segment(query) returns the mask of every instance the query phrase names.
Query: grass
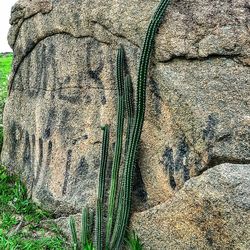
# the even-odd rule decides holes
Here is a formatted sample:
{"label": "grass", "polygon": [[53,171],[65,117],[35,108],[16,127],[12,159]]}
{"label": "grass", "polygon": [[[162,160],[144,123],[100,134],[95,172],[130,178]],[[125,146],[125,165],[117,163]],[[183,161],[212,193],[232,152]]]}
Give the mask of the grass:
{"label": "grass", "polygon": [[143,250],[143,246],[142,243],[141,243],[139,238],[134,231],[133,232],[128,234],[126,237],[125,241],[127,246],[130,250]]}
{"label": "grass", "polygon": [[55,224],[51,223],[46,225],[41,221],[44,219],[52,219],[52,215],[41,209],[28,198],[27,191],[24,186],[18,178],[14,176],[9,176],[4,168],[0,166],[0,250],[12,250],[16,249],[25,250],[56,249],[54,250],[68,249],[65,241]]}
{"label": "grass", "polygon": [[11,53],[7,54],[0,54],[0,153],[1,151],[3,140],[3,122],[2,115],[4,106],[7,96],[8,91],[7,90],[8,82],[8,78],[11,68],[12,61],[13,57],[13,54]]}

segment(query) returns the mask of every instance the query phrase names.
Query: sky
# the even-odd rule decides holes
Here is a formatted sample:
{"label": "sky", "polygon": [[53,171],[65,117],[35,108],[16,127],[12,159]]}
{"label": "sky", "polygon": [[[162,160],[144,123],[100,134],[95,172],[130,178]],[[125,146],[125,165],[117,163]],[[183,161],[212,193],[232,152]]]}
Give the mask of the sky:
{"label": "sky", "polygon": [[11,7],[18,1],[16,0],[0,0],[0,52],[11,52],[12,50],[9,46],[7,41],[7,37],[8,31],[10,27],[9,22],[11,10]]}

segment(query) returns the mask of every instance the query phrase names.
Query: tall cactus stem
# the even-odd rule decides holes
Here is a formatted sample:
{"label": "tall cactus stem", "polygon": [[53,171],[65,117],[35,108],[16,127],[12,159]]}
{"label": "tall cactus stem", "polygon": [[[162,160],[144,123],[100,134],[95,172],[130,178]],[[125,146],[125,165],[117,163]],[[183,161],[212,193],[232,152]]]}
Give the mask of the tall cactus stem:
{"label": "tall cactus stem", "polygon": [[150,58],[154,45],[155,36],[158,28],[161,22],[161,20],[170,1],[171,0],[161,0],[161,1],[155,12],[147,30],[141,55],[138,74],[137,87],[136,110],[134,124],[133,123],[132,133],[129,141],[128,150],[125,161],[124,173],[121,194],[121,198],[119,202],[120,210],[119,208],[116,220],[114,233],[112,237],[111,244],[111,249],[120,249],[123,242],[125,232],[129,219],[131,198],[132,180],[133,169],[136,153],[138,146],[141,134],[145,113],[146,91],[146,84],[149,64]]}
{"label": "tall cactus stem", "polygon": [[69,220],[70,230],[72,238],[73,244],[73,250],[78,250],[79,248],[79,243],[77,237],[76,227],[75,220],[73,216],[70,216]]}
{"label": "tall cactus stem", "polygon": [[102,127],[103,133],[102,149],[101,158],[101,162],[99,176],[98,189],[98,193],[96,211],[96,219],[95,232],[96,246],[96,250],[102,250],[103,248],[102,235],[103,237],[103,212],[104,198],[105,180],[108,156],[109,140],[109,125],[104,125],[106,126]]}
{"label": "tall cactus stem", "polygon": [[89,230],[88,225],[89,211],[87,207],[86,207],[82,209],[82,213],[81,230],[81,240],[82,250],[84,250],[84,248],[88,242],[89,238]]}
{"label": "tall cactus stem", "polygon": [[125,94],[125,107],[127,115],[127,127],[126,136],[125,151],[125,155],[127,154],[129,141],[130,140],[130,136],[132,129],[133,122],[134,116],[134,104],[133,91],[132,80],[130,75],[126,75],[125,80],[125,86],[124,90]]}
{"label": "tall cactus stem", "polygon": [[108,202],[108,214],[106,232],[106,245],[108,248],[112,232],[112,229],[114,222],[115,201],[117,200],[117,190],[119,175],[119,170],[121,161],[122,149],[122,142],[124,122],[125,105],[124,96],[124,75],[125,53],[123,47],[119,47],[117,55],[116,75],[117,91],[117,105],[118,109],[117,116],[116,141],[114,152],[114,156],[112,165],[111,176],[110,190]]}
{"label": "tall cactus stem", "polygon": [[93,210],[89,210],[88,221],[88,238],[91,239],[94,228],[94,212]]}

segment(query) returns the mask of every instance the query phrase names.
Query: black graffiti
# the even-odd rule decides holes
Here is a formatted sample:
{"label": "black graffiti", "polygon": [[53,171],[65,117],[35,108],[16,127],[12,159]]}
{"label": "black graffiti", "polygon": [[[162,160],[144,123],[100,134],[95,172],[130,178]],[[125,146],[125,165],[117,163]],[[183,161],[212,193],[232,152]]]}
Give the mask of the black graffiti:
{"label": "black graffiti", "polygon": [[81,157],[80,161],[76,169],[76,174],[75,172],[76,177],[82,177],[87,175],[88,174],[89,166],[85,158],[86,157]]}
{"label": "black graffiti", "polygon": [[12,84],[12,90],[15,91],[15,90],[24,91],[23,82],[22,75],[22,71],[21,67],[20,67],[17,72],[17,73],[15,77],[15,79]]}
{"label": "black graffiti", "polygon": [[150,78],[149,81],[149,89],[152,95],[153,107],[155,113],[158,117],[161,113],[161,101],[162,99],[160,93],[159,87],[157,82],[152,78]]}
{"label": "black graffiti", "polygon": [[[29,190],[31,190],[37,186],[43,172],[42,180],[40,182],[39,186],[44,187],[46,186],[49,179],[51,178],[50,173],[50,169],[52,160],[53,150],[53,145],[52,140],[47,140],[51,135],[51,131],[44,130],[42,137],[36,138],[35,134],[31,134],[20,125],[17,122],[13,121],[10,126],[9,132],[10,136],[10,144],[9,151],[11,158],[14,162],[18,160],[20,156],[22,163],[20,167],[23,167],[23,171],[25,179],[26,184],[30,186]],[[89,165],[84,156],[81,156],[78,163],[75,167],[74,173],[75,183],[76,185],[78,181],[84,180],[89,173]],[[64,176],[64,181],[62,189],[62,193],[64,196],[67,192],[69,180],[70,172],[72,165],[72,158],[73,150],[69,149],[66,153],[67,154],[67,158]],[[68,122],[70,113],[65,109],[61,116],[61,126],[67,130],[67,122]],[[55,113],[53,109],[49,112],[51,116],[48,118],[47,125],[51,124],[49,120],[55,117]],[[76,140],[84,140],[88,139],[88,135],[84,134]],[[99,167],[99,157],[98,160],[98,164],[95,165]]]}
{"label": "black graffiti", "polygon": [[215,159],[213,159],[213,155],[212,150],[214,143],[214,142],[216,138],[215,133],[215,129],[218,122],[214,114],[209,114],[207,122],[206,127],[203,131],[202,138],[206,144],[207,160],[207,166],[210,166],[214,164],[217,164]]}
{"label": "black graffiti", "polygon": [[56,112],[54,107],[50,109],[49,108],[46,127],[43,133],[43,137],[44,139],[48,139],[51,135],[51,131],[54,126],[54,124],[56,120]]}
{"label": "black graffiti", "polygon": [[25,168],[26,175],[25,173],[26,180],[25,181],[27,185],[31,183],[32,179],[31,162],[31,146],[29,136],[29,134],[26,130],[25,135],[24,143],[23,160],[23,164]]}
{"label": "black graffiti", "polygon": [[175,189],[177,185],[176,184],[174,176],[174,167],[173,152],[172,148],[167,147],[163,155],[164,163],[167,173],[169,179],[169,183],[172,189]]}
{"label": "black graffiti", "polygon": [[43,161],[43,139],[41,138],[39,138],[39,166],[41,166]]}
{"label": "black graffiti", "polygon": [[177,144],[177,149],[175,163],[175,171],[178,171],[182,169],[184,165],[183,161],[184,157],[186,157],[188,153],[188,146],[185,141],[185,139],[181,138],[179,141],[178,146]]}
{"label": "black graffiti", "polygon": [[31,136],[31,164],[28,170],[29,171],[28,175],[29,173],[30,187],[30,193],[32,197],[32,195],[34,184],[34,172],[32,168],[32,163],[34,166],[35,158],[35,147],[36,145],[35,136],[33,133]]}
{"label": "black graffiti", "polygon": [[38,165],[36,171],[35,177],[33,183],[33,185],[36,185],[37,184],[39,179],[42,166],[43,160],[43,154],[44,156],[43,147],[43,139],[41,138],[40,137],[38,141],[39,145],[39,154]]}
{"label": "black graffiti", "polygon": [[52,141],[49,141],[48,144],[47,153],[46,162],[43,170],[44,174],[41,186],[46,186],[49,175],[49,169],[51,164],[52,154],[53,145]]}
{"label": "black graffiti", "polygon": [[[83,71],[82,71],[78,73],[77,82],[78,87],[81,88],[82,88],[83,85],[88,82],[86,75]],[[84,92],[80,94],[82,94],[82,100],[83,98],[82,102],[85,104],[90,104],[92,101],[92,99],[88,92]],[[82,65],[79,64],[78,68],[82,68]],[[75,90],[79,92],[79,89],[77,89]],[[81,101],[80,99],[80,95],[79,98],[80,102]]]}
{"label": "black graffiti", "polygon": [[66,167],[65,168],[64,181],[62,189],[62,195],[65,195],[67,190],[69,176],[69,172],[71,167],[72,157],[72,150],[68,150],[67,155]]}
{"label": "black graffiti", "polygon": [[[68,86],[70,86],[71,78],[72,77],[68,76],[62,81],[58,80],[59,89],[58,94],[58,98],[62,100],[65,100],[71,103],[80,103],[81,101],[80,97],[80,93],[79,88],[72,88],[71,92],[73,92],[73,94],[63,94],[64,90],[66,89],[68,93],[69,88]],[[68,89],[66,88],[68,87]]]}
{"label": "black graffiti", "polygon": [[[43,97],[45,95],[49,82],[52,82],[52,89],[56,87],[57,78],[56,71],[55,50],[55,46],[53,44],[45,45],[47,44],[42,44],[37,46],[36,50],[34,57],[35,65],[32,61],[32,57],[33,53],[29,54],[23,62],[19,68],[14,81],[13,88],[14,90],[25,91],[30,98],[35,98],[39,96],[39,95]],[[54,93],[55,92],[51,91],[51,98],[54,98]],[[53,77],[53,81],[49,81],[49,77]],[[51,70],[49,73],[49,68]]]}
{"label": "black graffiti", "polygon": [[[6,133],[9,133],[9,137],[8,135],[10,145],[10,149],[9,153],[10,157],[11,160],[15,161],[17,154],[17,148],[19,147],[21,139],[22,139],[22,134],[23,132],[21,126],[14,121],[12,121],[10,125],[10,128],[8,132]],[[16,137],[20,136],[19,137],[19,138]]]}
{"label": "black graffiti", "polygon": [[177,184],[175,176],[176,175],[181,171],[182,171],[183,179],[184,182],[190,179],[190,171],[188,167],[188,163],[189,147],[185,140],[185,136],[179,140],[179,141],[178,145],[177,145],[175,157],[173,155],[173,149],[169,147],[166,148],[164,153],[163,156],[163,163],[167,172],[168,177],[170,186],[174,189],[176,188]]}
{"label": "black graffiti", "polygon": [[[39,93],[42,93],[42,97],[44,94],[45,89],[46,91],[47,85],[47,80],[48,76],[47,75],[47,71],[45,62],[46,58],[46,47],[44,44],[37,49],[35,59],[36,57],[36,77],[31,79],[27,79],[28,86],[27,93],[30,97],[37,97]],[[29,56],[27,67],[25,71],[26,73],[27,71],[27,78],[30,78],[31,65],[30,64],[31,56]]]}
{"label": "black graffiti", "polygon": [[[96,41],[92,40],[87,43],[87,52],[86,56],[87,66],[87,72],[88,76],[96,82],[97,86],[97,87],[100,91],[101,97],[101,102],[104,106],[106,103],[106,99],[104,89],[104,85],[101,79],[100,75],[104,67],[103,55],[103,51],[101,49],[100,43]],[[98,64],[95,69],[93,69],[92,60],[90,59],[98,57]]]}
{"label": "black graffiti", "polygon": [[203,130],[203,134],[202,136],[203,140],[208,142],[208,143],[212,141],[214,139],[215,135],[215,127],[217,123],[216,119],[215,119],[214,115],[209,115],[208,117],[207,124],[206,128]]}
{"label": "black graffiti", "polygon": [[[48,48],[47,58],[48,64],[47,69],[49,65],[50,66],[52,71],[52,77],[53,79],[51,80],[52,84],[51,90],[55,90],[56,88],[58,76],[57,78],[57,63],[55,59],[56,57],[55,45],[51,43],[49,47]],[[50,91],[50,98],[53,100],[55,97],[55,93],[54,91]]]}
{"label": "black graffiti", "polygon": [[67,139],[67,135],[71,132],[72,128],[70,124],[70,118],[71,112],[70,114],[69,110],[65,109],[62,112],[59,126],[59,130],[61,135],[64,136],[65,140]]}
{"label": "black graffiti", "polygon": [[[97,86],[93,87],[99,90],[102,104],[106,104],[106,100],[104,88],[104,85],[101,78],[101,74],[104,68],[104,60],[103,51],[100,42],[89,38],[86,42],[86,53],[84,54],[84,58],[79,58],[78,62],[80,63],[78,69],[87,69],[79,72],[76,81],[76,86],[70,87],[71,84],[74,80],[71,75],[60,77],[59,70],[57,66],[58,64],[56,60],[56,48],[54,44],[43,42],[36,47],[35,52],[30,53],[21,64],[13,82],[13,90],[23,91],[31,98],[44,97],[46,93],[49,93],[52,100],[56,97],[62,100],[72,103],[78,103],[82,102],[87,103],[91,102],[91,97],[87,94],[81,93],[80,89],[82,88],[83,84],[90,85],[89,80],[93,80]],[[86,62],[86,68],[84,66],[82,62]],[[113,74],[113,69],[111,73]]]}
{"label": "black graffiti", "polygon": [[47,167],[50,166],[52,153],[52,145],[53,147],[52,141],[49,141],[48,144],[48,149],[47,156],[46,165]]}
{"label": "black graffiti", "polygon": [[36,143],[36,139],[34,134],[32,134],[31,137],[31,145],[32,143],[31,150],[31,161],[33,165],[35,162],[35,151]]}

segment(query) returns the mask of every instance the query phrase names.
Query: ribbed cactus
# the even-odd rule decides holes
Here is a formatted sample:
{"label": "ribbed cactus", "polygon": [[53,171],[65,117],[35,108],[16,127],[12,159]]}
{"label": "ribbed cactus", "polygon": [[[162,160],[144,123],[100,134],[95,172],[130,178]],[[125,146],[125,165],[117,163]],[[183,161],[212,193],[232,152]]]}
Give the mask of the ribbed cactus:
{"label": "ribbed cactus", "polygon": [[102,146],[101,163],[99,175],[98,192],[97,202],[96,213],[95,235],[96,241],[96,245],[95,243],[96,250],[102,250],[103,248],[103,216],[104,196],[105,183],[106,175],[107,161],[108,157],[109,139],[109,127],[110,126],[106,125],[103,128],[102,126],[103,134]]}
{"label": "ribbed cactus", "polygon": [[89,229],[89,225],[88,227],[89,221],[88,223],[89,215],[89,211],[87,207],[82,209],[82,215],[81,232],[81,243],[83,247],[88,244],[89,240],[89,234],[90,236]]}
{"label": "ribbed cactus", "polygon": [[69,218],[69,222],[71,234],[72,239],[73,243],[73,250],[78,250],[80,246],[79,242],[78,241],[77,235],[76,228],[75,220],[73,216],[70,216]]}
{"label": "ribbed cactus", "polygon": [[127,154],[129,142],[133,124],[134,114],[134,104],[133,89],[131,77],[130,75],[126,75],[125,80],[125,89],[124,94],[125,92],[125,107],[127,115],[127,127],[126,136],[125,151],[125,155]]}
{"label": "ribbed cactus", "polygon": [[69,225],[70,223],[70,228],[73,244],[73,250],[92,250],[93,248],[91,240],[91,222],[91,216],[88,208],[83,208],[82,212],[81,225],[81,231],[80,242],[78,239],[75,220],[73,216],[70,216]]}
{"label": "ribbed cactus", "polygon": [[[146,91],[146,85],[150,58],[154,45],[156,33],[162,18],[170,0],[161,0],[161,1],[154,14],[149,25],[144,42],[140,60],[137,84],[136,107],[134,111],[132,84],[131,77],[127,75],[124,81],[125,68],[124,70],[125,58],[125,53],[122,47],[119,48],[117,56],[116,74],[117,94],[117,116],[116,139],[111,174],[111,181],[108,202],[108,207],[106,231],[106,240],[103,239],[104,234],[103,230],[104,226],[103,222],[104,217],[103,213],[104,207],[104,197],[105,183],[109,143],[109,128],[107,124],[103,128],[103,136],[101,162],[99,178],[97,204],[96,208],[95,239],[95,249],[100,250],[105,249],[116,250],[120,249],[123,243],[125,233],[129,220],[131,198],[132,178],[136,154],[142,130],[145,113]],[[84,244],[88,244],[88,237],[91,233],[88,210],[84,208],[82,219],[82,229],[85,233],[81,237],[81,242],[84,250]],[[127,114],[127,126],[125,148],[125,161],[121,181],[119,182],[119,172],[122,154],[124,122],[125,110]],[[70,226],[74,245],[74,249],[79,249],[79,243],[77,240],[74,217],[70,217]],[[118,194],[118,182],[120,185]]]}
{"label": "ribbed cactus", "polygon": [[122,178],[121,197],[120,195],[118,214],[116,220],[114,233],[112,236],[111,249],[120,249],[122,244],[126,228],[128,224],[130,210],[131,196],[132,180],[133,168],[135,160],[136,153],[140,138],[145,114],[146,90],[146,84],[150,57],[154,46],[154,42],[156,33],[166,9],[170,1],[168,0],[162,0],[159,5],[148,27],[141,55],[138,74],[137,87],[136,107],[136,111],[131,134],[129,141],[128,147],[128,151],[126,155],[125,165],[124,170],[124,174]]}
{"label": "ribbed cactus", "polygon": [[117,110],[118,108],[117,117],[116,139],[115,146],[114,155],[111,173],[111,180],[109,197],[108,204],[108,213],[106,233],[106,246],[109,246],[110,239],[112,231],[112,227],[114,223],[114,216],[115,202],[117,199],[117,191],[119,175],[120,163],[121,165],[122,147],[123,132],[124,122],[125,106],[124,87],[124,73],[125,53],[123,47],[120,47],[118,51],[117,58],[116,73],[117,95]]}

